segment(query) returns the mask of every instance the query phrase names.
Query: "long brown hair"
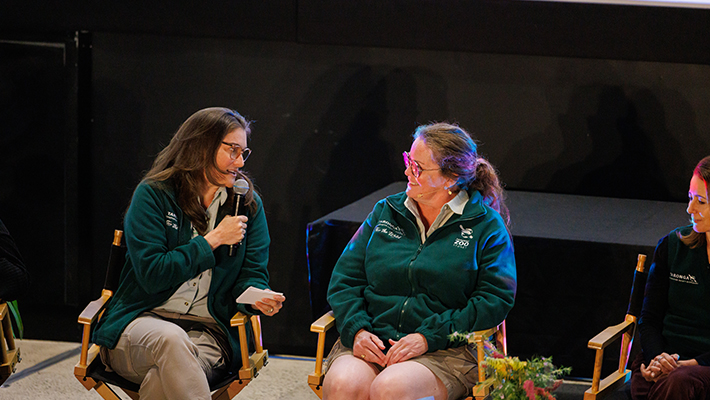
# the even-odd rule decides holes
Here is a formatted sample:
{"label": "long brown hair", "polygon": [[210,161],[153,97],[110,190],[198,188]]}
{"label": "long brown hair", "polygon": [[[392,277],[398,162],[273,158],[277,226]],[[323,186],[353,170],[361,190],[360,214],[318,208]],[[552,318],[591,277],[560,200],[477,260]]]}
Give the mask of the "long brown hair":
{"label": "long brown hair", "polygon": [[[153,185],[162,186],[169,183],[173,185],[177,194],[178,204],[201,235],[206,234],[208,218],[206,211],[199,201],[205,184],[205,176],[209,183],[217,185],[219,171],[216,162],[216,154],[226,135],[238,128],[244,129],[249,137],[251,132],[250,122],[237,112],[226,108],[207,108],[196,112],[181,125],[168,144],[156,157],[151,168],[146,174],[142,181]],[[248,181],[250,189],[245,196],[245,206],[254,208],[253,184],[247,175],[239,170],[239,177]],[[229,190],[229,202],[233,201],[233,191]]]}
{"label": "long brown hair", "polygon": [[[706,238],[706,233],[699,233],[691,229],[691,232],[687,235],[682,235],[679,231],[677,234],[682,242],[691,248],[695,248],[701,246],[705,246],[707,241]],[[697,176],[705,182],[706,193],[705,195],[707,199],[707,183],[710,179],[710,156],[706,156],[697,164],[693,172],[693,176]]]}
{"label": "long brown hair", "polygon": [[471,189],[478,190],[484,198],[484,202],[499,212],[508,226],[510,222],[509,212],[505,204],[505,194],[496,169],[489,161],[477,154],[477,146],[469,133],[457,125],[444,122],[439,122],[420,126],[416,129],[413,135],[415,139],[419,138],[423,140],[431,150],[437,163],[445,177],[455,180],[456,190],[466,190]]}

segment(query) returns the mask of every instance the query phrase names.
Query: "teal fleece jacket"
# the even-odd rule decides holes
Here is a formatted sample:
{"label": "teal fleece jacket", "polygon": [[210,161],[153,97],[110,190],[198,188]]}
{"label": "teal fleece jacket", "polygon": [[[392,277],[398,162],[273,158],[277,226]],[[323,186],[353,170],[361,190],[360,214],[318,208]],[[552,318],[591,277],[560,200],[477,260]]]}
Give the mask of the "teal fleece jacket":
{"label": "teal fleece jacket", "polygon": [[328,301],[334,312],[342,343],[352,349],[355,335],[361,328],[371,332],[387,344],[389,339],[398,340],[410,333],[420,333],[426,338],[429,352],[462,345],[462,342],[452,342],[448,336],[454,332],[468,332],[493,327],[503,321],[513,306],[516,289],[516,271],[512,240],[500,215],[484,203],[479,191],[470,191],[470,202],[465,207],[462,215],[454,214],[443,226],[436,230],[422,243],[414,215],[405,207],[406,193],[395,194],[379,201],[346,247],[335,267],[329,284]]}
{"label": "teal fleece jacket", "polygon": [[[244,305],[235,303],[237,297],[250,286],[267,289],[269,278],[267,267],[270,240],[262,201],[255,192],[256,212],[246,212],[249,219],[246,236],[232,258],[228,256],[229,246],[221,246],[213,251],[203,236],[192,237],[192,224],[177,203],[176,194],[169,183],[140,183],[136,189],[124,221],[125,238],[127,247],[126,263],[122,269],[119,286],[92,335],[93,342],[113,349],[126,326],[141,313],[152,309],[166,301],[182,283],[209,269],[213,270],[208,299],[208,309],[223,331],[227,333],[232,351],[232,360],[240,360],[238,330],[229,326],[230,319],[237,311],[255,313]],[[228,214],[229,202],[218,210],[216,225]],[[232,367],[240,367],[237,361]]]}

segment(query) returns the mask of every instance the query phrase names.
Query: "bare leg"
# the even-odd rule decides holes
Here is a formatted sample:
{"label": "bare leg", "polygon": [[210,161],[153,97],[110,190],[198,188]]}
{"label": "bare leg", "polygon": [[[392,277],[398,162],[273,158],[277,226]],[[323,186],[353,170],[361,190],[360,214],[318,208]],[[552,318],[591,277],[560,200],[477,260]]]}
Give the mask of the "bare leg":
{"label": "bare leg", "polygon": [[333,361],[325,377],[323,387],[323,400],[337,400],[341,399],[352,400],[369,400],[370,386],[377,375],[377,370],[369,363],[351,355],[342,355]]}
{"label": "bare leg", "polygon": [[447,389],[441,380],[430,370],[425,366],[419,363],[412,361],[406,361],[401,363],[395,364],[386,368],[375,378],[370,387],[370,400],[413,400],[420,399],[424,397],[432,396],[437,400],[446,400],[448,396]]}

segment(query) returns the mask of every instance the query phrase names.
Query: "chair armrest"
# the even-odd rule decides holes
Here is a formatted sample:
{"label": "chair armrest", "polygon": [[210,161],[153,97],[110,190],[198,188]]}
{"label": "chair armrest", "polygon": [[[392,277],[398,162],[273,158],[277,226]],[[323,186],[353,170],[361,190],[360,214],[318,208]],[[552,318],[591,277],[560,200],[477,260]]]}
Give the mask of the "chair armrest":
{"label": "chair armrest", "polygon": [[312,323],[310,330],[315,333],[318,333],[318,341],[317,348],[315,369],[313,373],[309,374],[308,379],[308,383],[312,390],[322,399],[322,386],[324,378],[324,374],[322,369],[324,360],[325,346],[326,332],[334,326],[335,326],[335,319],[333,311],[331,310]]}
{"label": "chair armrest", "polygon": [[469,337],[468,342],[472,344],[477,342],[477,340],[485,339],[490,337],[495,334],[498,330],[498,327],[494,327],[492,328],[486,329],[484,330],[474,331],[474,334]]}
{"label": "chair armrest", "polygon": [[330,329],[335,325],[335,319],[333,311],[329,311],[314,322],[311,325],[310,331],[316,333],[325,332]]}
{"label": "chair armrest", "polygon": [[[248,381],[255,378],[261,368],[267,363],[268,353],[262,346],[261,327],[260,320],[258,316],[249,317],[245,314],[241,312],[237,312],[230,320],[230,326],[238,328],[241,357],[241,362],[242,366],[239,371],[239,377],[241,380]],[[252,330],[254,337],[255,351],[251,357],[249,352],[246,328],[247,320],[251,321]]]}
{"label": "chair armrest", "polygon": [[[469,344],[475,344],[476,348],[477,360],[483,360],[485,356],[485,341],[495,334],[497,344],[502,348],[502,354],[507,355],[506,321],[504,320],[498,325],[494,327],[482,330],[474,331],[473,335],[469,336],[468,340]],[[485,368],[478,368],[478,381],[473,390],[474,395],[477,399],[486,397],[492,385],[490,382],[486,383]]]}
{"label": "chair armrest", "polygon": [[88,367],[89,352],[91,325],[99,318],[107,303],[113,295],[112,291],[104,289],[100,298],[89,303],[81,313],[78,319],[79,324],[83,325],[82,342],[79,365],[83,368]]}
{"label": "chair armrest", "polygon": [[104,308],[112,295],[111,291],[103,290],[101,297],[89,303],[81,313],[78,319],[78,323],[84,325],[91,325],[97,318],[100,313]]}
{"label": "chair armrest", "polygon": [[232,327],[243,326],[246,324],[247,318],[246,314],[245,314],[241,312],[237,312],[231,319],[230,322],[230,326]]}
{"label": "chair armrest", "polygon": [[634,328],[634,322],[626,319],[623,323],[608,327],[588,341],[588,348],[597,350],[605,348],[619,338],[630,329]]}
{"label": "chair armrest", "polygon": [[[608,327],[591,339],[588,343],[588,348],[592,349],[596,351],[594,367],[591,387],[584,395],[585,400],[604,396],[604,394],[610,392],[630,378],[630,371],[626,370],[626,366],[636,325],[636,317],[628,314],[622,323]],[[621,339],[621,347],[619,364],[619,368],[605,379],[601,379],[602,366],[604,349],[609,345],[619,339]]]}

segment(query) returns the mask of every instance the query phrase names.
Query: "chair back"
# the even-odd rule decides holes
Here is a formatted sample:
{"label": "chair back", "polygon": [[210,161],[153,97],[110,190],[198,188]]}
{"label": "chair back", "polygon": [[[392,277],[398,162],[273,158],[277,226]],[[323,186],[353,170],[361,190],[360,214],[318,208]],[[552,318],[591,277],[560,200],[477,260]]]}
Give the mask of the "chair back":
{"label": "chair back", "polygon": [[627,311],[627,315],[631,315],[639,319],[643,303],[645,288],[648,275],[645,265],[646,255],[640,253],[637,260],[637,265],[634,274],[634,278]]}
{"label": "chair back", "polygon": [[118,287],[121,272],[125,262],[126,252],[127,250],[125,244],[123,244],[123,231],[116,229],[114,232],[114,238],[110,249],[109,258],[106,275],[104,286],[104,289],[112,292],[115,292]]}

